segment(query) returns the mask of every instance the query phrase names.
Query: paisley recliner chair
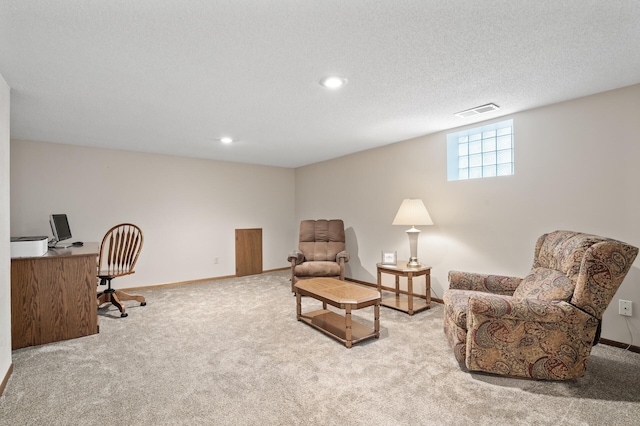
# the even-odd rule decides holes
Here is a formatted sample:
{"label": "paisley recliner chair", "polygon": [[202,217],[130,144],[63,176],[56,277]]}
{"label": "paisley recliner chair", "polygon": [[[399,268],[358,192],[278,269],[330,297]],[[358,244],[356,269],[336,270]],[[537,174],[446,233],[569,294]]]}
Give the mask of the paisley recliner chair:
{"label": "paisley recliner chair", "polygon": [[445,305],[444,331],[457,360],[471,371],[479,371],[515,377],[554,380],[563,380],[581,377],[585,372],[592,346],[598,342],[602,316],[638,254],[637,248],[623,242],[588,234],[566,231],[556,231],[541,236],[536,243],[533,267],[529,275],[521,278],[450,271],[449,276],[449,288],[442,297]]}
{"label": "paisley recliner chair", "polygon": [[345,263],[350,259],[349,253],[345,251],[345,233],[343,220],[322,220],[303,220],[300,224],[299,242],[298,249],[288,256],[288,260],[291,264],[291,289],[294,293],[294,286],[297,280],[319,277],[327,277],[344,280]]}

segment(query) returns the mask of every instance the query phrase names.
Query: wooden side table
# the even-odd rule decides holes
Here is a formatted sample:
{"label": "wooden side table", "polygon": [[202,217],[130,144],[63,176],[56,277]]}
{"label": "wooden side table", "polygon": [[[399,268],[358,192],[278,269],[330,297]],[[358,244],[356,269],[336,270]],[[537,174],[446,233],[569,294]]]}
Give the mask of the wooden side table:
{"label": "wooden side table", "polygon": [[[378,291],[382,294],[383,289],[394,293],[393,295],[382,298],[381,305],[402,311],[412,315],[416,312],[429,309],[431,304],[430,283],[430,273],[431,267],[423,265],[416,267],[407,267],[407,261],[398,261],[396,265],[390,265],[377,263],[377,285]],[[425,275],[425,294],[416,294],[413,290],[413,278],[417,277]],[[382,273],[390,274],[395,276],[395,288],[384,286],[382,284]],[[399,277],[407,277],[407,291],[399,289]]]}

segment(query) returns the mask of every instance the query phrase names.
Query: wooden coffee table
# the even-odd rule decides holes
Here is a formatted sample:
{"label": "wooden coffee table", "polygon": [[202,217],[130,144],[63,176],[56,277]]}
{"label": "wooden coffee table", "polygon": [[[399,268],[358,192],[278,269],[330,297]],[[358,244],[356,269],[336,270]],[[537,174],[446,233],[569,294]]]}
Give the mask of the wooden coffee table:
{"label": "wooden coffee table", "polygon": [[[294,286],[296,298],[297,319],[315,328],[344,343],[347,348],[351,348],[353,344],[374,337],[379,339],[380,331],[379,316],[381,296],[378,291],[331,278],[314,278],[298,281]],[[374,306],[374,330],[351,319],[351,311],[370,306]],[[323,309],[302,314],[301,301],[301,296],[307,296],[322,302]],[[338,314],[327,309],[327,304],[346,311],[344,316]]]}

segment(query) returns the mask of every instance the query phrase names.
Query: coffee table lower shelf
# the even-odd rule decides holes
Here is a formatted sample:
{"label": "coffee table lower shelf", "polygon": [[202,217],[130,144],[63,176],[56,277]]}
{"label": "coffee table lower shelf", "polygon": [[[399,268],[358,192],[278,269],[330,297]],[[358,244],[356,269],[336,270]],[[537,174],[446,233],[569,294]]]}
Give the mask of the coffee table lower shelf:
{"label": "coffee table lower shelf", "polygon": [[380,334],[373,329],[365,326],[355,321],[351,320],[351,340],[347,341],[346,330],[346,318],[343,316],[328,310],[323,309],[306,313],[300,315],[299,320],[315,328],[336,339],[349,347],[353,344],[374,337],[378,338]]}

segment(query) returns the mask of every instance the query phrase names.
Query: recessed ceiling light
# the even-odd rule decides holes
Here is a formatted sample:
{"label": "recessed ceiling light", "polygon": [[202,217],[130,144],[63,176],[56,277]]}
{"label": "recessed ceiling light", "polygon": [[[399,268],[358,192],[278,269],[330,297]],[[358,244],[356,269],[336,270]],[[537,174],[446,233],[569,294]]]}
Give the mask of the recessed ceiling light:
{"label": "recessed ceiling light", "polygon": [[233,142],[233,139],[230,137],[222,137],[218,140],[223,143],[225,144],[229,144]]}
{"label": "recessed ceiling light", "polygon": [[343,77],[339,76],[329,76],[322,78],[320,81],[320,85],[328,89],[337,89],[343,86],[347,83],[347,79]]}
{"label": "recessed ceiling light", "polygon": [[454,114],[459,117],[464,118],[492,111],[498,110],[500,107],[492,103],[488,103],[490,104],[483,105],[459,112]]}

